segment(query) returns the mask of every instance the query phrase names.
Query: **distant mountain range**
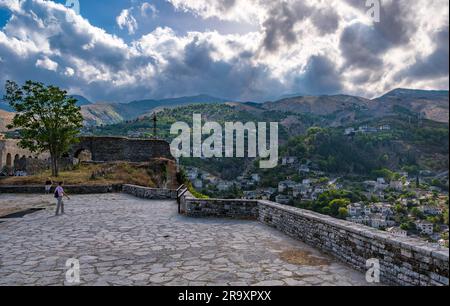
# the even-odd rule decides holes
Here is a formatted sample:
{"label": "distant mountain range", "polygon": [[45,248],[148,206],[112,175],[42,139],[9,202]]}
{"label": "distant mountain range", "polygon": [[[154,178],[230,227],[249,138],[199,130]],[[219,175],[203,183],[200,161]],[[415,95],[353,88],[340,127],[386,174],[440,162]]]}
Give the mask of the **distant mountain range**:
{"label": "distant mountain range", "polygon": [[378,98],[370,100],[364,98],[345,95],[323,96],[304,96],[285,99],[274,102],[267,102],[262,105],[263,109],[268,110],[298,113],[308,113],[321,116],[328,116],[329,120],[334,120],[334,125],[341,125],[364,118],[377,118],[401,112],[413,115],[419,115],[423,118],[445,123],[449,122],[449,91],[430,91],[406,89],[395,89]]}
{"label": "distant mountain range", "polygon": [[[80,106],[84,106],[92,104],[89,100],[84,97],[80,95],[74,95],[70,96],[78,100],[77,105]],[[14,111],[12,107],[5,101],[0,99],[0,110],[6,111],[8,112],[12,112]]]}
{"label": "distant mountain range", "polygon": [[224,99],[205,95],[197,95],[199,96],[183,97],[170,99],[154,100],[140,100],[127,103],[109,104],[93,104],[82,106],[82,112],[85,119],[85,123],[90,126],[111,124],[118,123],[122,121],[131,120],[135,119],[143,115],[166,108],[172,108],[192,104],[220,104],[228,101]]}
{"label": "distant mountain range", "polygon": [[[406,89],[395,89],[378,98],[372,100],[348,95],[316,96],[303,96],[291,97],[272,102],[258,103],[248,102],[244,103],[231,101],[221,98],[204,95],[157,100],[139,100],[126,103],[93,103],[82,96],[74,95],[82,109],[82,113],[85,119],[85,125],[90,126],[108,125],[135,119],[166,108],[173,108],[193,104],[229,104],[238,109],[256,113],[269,111],[298,114],[309,114],[319,116],[327,119],[327,125],[340,126],[370,118],[379,118],[393,114],[403,113],[443,123],[449,123],[449,92]],[[0,101],[0,109],[11,113],[12,109],[8,105]]]}

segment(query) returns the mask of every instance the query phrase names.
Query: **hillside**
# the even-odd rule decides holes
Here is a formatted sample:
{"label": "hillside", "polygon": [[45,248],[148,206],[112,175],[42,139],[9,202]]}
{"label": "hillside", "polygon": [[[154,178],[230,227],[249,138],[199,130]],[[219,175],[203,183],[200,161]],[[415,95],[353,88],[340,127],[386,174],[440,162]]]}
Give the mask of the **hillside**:
{"label": "hillside", "polygon": [[[385,116],[361,117],[356,110],[354,120],[336,126],[336,118],[331,111],[322,111],[323,116],[307,113],[297,113],[290,107],[291,111],[267,110],[262,104],[244,103],[227,103],[218,105],[193,105],[164,110],[158,113],[157,136],[170,141],[174,136],[169,134],[170,128],[174,122],[181,121],[191,124],[193,113],[202,114],[203,121],[215,121],[221,124],[228,121],[237,122],[280,122],[279,138],[281,146],[289,145],[281,150],[281,154],[297,156],[301,159],[307,158],[316,162],[325,171],[340,173],[369,173],[382,167],[393,169],[426,169],[434,171],[444,171],[449,166],[448,153],[448,124],[420,118],[400,112]],[[243,159],[213,159],[206,162],[200,159],[190,159],[182,161],[186,165],[194,165],[229,180],[241,174],[252,165],[252,161]],[[141,117],[140,119],[97,128],[90,128],[85,132],[97,135],[119,135],[135,137],[153,137],[153,123],[150,117]],[[372,133],[362,133],[353,138],[344,135],[344,129],[351,126],[357,130],[362,126],[377,127],[390,126],[389,130]],[[321,128],[321,133],[315,133],[313,137],[305,138],[312,128]],[[301,145],[307,138],[309,143],[307,147]],[[350,101],[346,109],[355,105]]]}
{"label": "hillside", "polygon": [[307,113],[327,117],[328,124],[332,126],[339,126],[349,124],[370,118],[380,118],[397,114],[401,112],[406,113],[412,116],[422,116],[422,118],[444,123],[449,123],[449,98],[448,91],[431,91],[400,89],[396,89],[380,97],[372,100],[356,97],[344,95],[309,97],[298,97],[286,99],[274,102],[265,102],[262,107],[267,110],[271,110],[284,111],[296,113]]}
{"label": "hillside", "polygon": [[83,106],[92,104],[93,103],[86,98],[80,95],[71,95],[71,97],[76,99],[77,101],[77,105],[79,106]]}
{"label": "hillside", "polygon": [[226,100],[205,95],[198,95],[198,96],[174,98],[173,99],[153,100],[140,100],[127,103],[109,104],[96,104],[86,105],[82,107],[82,112],[85,119],[85,124],[91,126],[113,124],[123,121],[132,120],[144,115],[147,113],[164,108],[171,108],[191,104],[214,104],[227,102]]}
{"label": "hillside", "polygon": [[344,95],[338,95],[334,96],[323,96],[313,97],[309,96],[305,97],[298,97],[286,99],[274,102],[268,102],[263,104],[263,108],[270,111],[274,110],[288,112],[304,114],[309,113],[318,116],[329,117],[331,125],[335,125],[337,126],[349,121],[353,121],[357,115],[358,112],[363,112],[368,111],[371,101],[363,98]]}
{"label": "hillside", "polygon": [[433,91],[396,89],[378,98],[371,100],[359,97],[345,95],[323,96],[304,96],[287,98],[272,102],[259,103],[245,102],[247,103],[231,102],[218,98],[206,96],[185,97],[181,98],[160,100],[144,100],[121,104],[96,104],[83,107],[83,113],[87,119],[86,121],[88,126],[114,124],[123,121],[127,121],[148,116],[155,111],[192,104],[227,104],[237,110],[259,115],[269,112],[277,112],[291,115],[283,117],[283,124],[288,128],[292,128],[294,132],[304,132],[305,123],[297,119],[298,115],[314,118],[320,121],[320,125],[338,127],[356,123],[373,118],[381,118],[401,113],[413,117],[418,117],[444,123],[449,123],[449,104],[448,91]]}
{"label": "hillside", "polygon": [[408,113],[413,113],[420,114],[423,118],[439,122],[448,123],[449,121],[449,91],[429,91],[405,89],[396,89],[374,100],[375,103],[371,104],[370,110],[378,115],[386,115],[402,111]]}

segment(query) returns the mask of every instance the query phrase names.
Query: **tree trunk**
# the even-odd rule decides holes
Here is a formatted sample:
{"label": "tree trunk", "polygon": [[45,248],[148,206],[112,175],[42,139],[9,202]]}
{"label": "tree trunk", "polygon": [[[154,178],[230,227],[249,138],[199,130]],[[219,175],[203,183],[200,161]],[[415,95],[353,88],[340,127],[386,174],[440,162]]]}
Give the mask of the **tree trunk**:
{"label": "tree trunk", "polygon": [[55,177],[59,177],[59,161],[57,157],[55,157]]}
{"label": "tree trunk", "polygon": [[57,156],[56,158],[55,154],[51,153],[51,159],[52,175],[53,177],[57,177],[59,176],[58,165]]}

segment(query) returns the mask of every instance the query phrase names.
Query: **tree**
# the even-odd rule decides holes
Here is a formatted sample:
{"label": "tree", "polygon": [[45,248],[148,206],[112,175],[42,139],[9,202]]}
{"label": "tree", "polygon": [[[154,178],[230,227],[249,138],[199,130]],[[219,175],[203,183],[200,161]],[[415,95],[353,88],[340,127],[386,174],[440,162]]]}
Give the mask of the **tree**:
{"label": "tree", "polygon": [[348,211],[347,208],[341,207],[339,209],[338,217],[342,219],[346,219],[348,215]]}
{"label": "tree", "polygon": [[52,173],[55,177],[59,176],[59,161],[64,154],[69,150],[70,146],[78,141],[77,137],[82,127],[83,118],[80,109],[76,104],[77,100],[67,96],[67,92],[60,89],[54,86],[47,86],[41,83],[32,81],[27,81],[21,88],[14,81],[7,81],[5,86],[6,92],[4,99],[14,108],[17,113],[8,128],[11,129],[15,128],[19,129],[21,139],[18,145],[29,150],[34,153],[50,152],[51,160]]}

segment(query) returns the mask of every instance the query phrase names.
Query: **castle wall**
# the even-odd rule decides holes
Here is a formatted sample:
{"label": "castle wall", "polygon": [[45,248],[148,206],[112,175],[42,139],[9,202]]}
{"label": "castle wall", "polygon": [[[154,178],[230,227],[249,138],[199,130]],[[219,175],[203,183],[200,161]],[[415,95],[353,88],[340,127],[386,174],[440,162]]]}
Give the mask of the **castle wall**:
{"label": "castle wall", "polygon": [[92,155],[92,160],[100,162],[120,161],[139,162],[147,162],[154,158],[162,158],[173,159],[170,150],[170,145],[165,141],[159,140],[132,139],[120,137],[82,137],[79,143],[73,146],[70,153],[72,158],[73,157],[77,158],[79,153],[85,150],[89,151]]}
{"label": "castle wall", "polygon": [[308,211],[267,201],[235,200],[210,199],[206,200],[194,198],[190,193],[181,200],[181,211],[186,215],[192,217],[210,217],[245,218],[254,219],[337,258],[358,270],[364,272],[368,271],[367,260],[378,260],[380,267],[380,279],[381,283],[406,286],[449,286],[449,249],[433,248],[423,241],[418,239],[400,237],[368,227]]}
{"label": "castle wall", "polygon": [[[30,152],[29,150],[23,149],[18,146],[19,140],[11,139],[4,139],[0,141],[0,171],[4,167],[8,165],[13,167],[15,161],[18,162],[18,160],[24,157],[28,158],[30,157],[35,158],[36,154]],[[45,159],[47,158],[45,154],[38,157]],[[8,156],[10,156],[10,160],[8,160]]]}

